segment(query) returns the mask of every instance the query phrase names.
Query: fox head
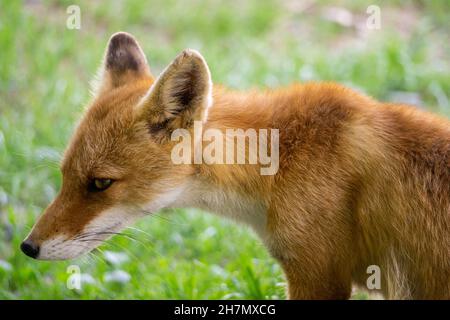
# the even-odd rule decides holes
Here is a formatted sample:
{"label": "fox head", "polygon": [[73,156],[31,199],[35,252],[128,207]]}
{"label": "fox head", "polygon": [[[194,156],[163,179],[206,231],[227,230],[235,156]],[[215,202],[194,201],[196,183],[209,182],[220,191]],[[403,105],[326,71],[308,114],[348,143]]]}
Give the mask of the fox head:
{"label": "fox head", "polygon": [[191,129],[194,121],[205,121],[207,110],[211,103],[212,86],[209,69],[202,56],[194,50],[184,50],[156,79],[152,75],[144,54],[137,42],[131,35],[121,32],[113,35],[108,43],[98,79],[93,101],[88,107],[66,150],[61,164],[62,186],[57,196],[40,217],[21,246],[24,253],[36,259],[57,260],[74,258],[93,249],[106,239],[142,216],[170,206],[184,190],[186,178],[196,173],[191,165],[175,165],[171,160],[171,134],[176,128]]}

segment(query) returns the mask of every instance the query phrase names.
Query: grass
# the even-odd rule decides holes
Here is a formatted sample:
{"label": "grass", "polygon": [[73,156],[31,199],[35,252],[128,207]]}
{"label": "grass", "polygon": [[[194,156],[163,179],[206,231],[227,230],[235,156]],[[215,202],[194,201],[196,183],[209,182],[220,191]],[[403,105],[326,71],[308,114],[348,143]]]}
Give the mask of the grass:
{"label": "grass", "polygon": [[[108,37],[115,31],[124,30],[133,33],[141,43],[154,73],[158,73],[183,48],[192,47],[201,51],[210,65],[214,82],[242,89],[257,86],[281,86],[293,81],[328,80],[341,82],[382,100],[406,100],[438,113],[450,116],[449,37],[449,5],[447,1],[396,1],[381,5],[382,29],[369,31],[364,26],[368,1],[310,1],[304,6],[295,1],[211,1],[206,4],[194,0],[184,4],[172,0],[130,1],[107,5],[92,1],[78,1],[81,11],[81,30],[66,29],[66,9],[73,1],[0,1],[0,182],[0,298],[7,299],[154,299],[158,298],[215,299],[249,299],[284,298],[284,279],[278,265],[267,253],[258,239],[249,230],[202,212],[180,210],[167,217],[162,214],[142,221],[133,229],[126,230],[138,240],[116,237],[94,254],[75,261],[63,262],[36,262],[26,257],[17,249],[38,215],[54,197],[62,182],[57,163],[84,105],[89,100],[89,83],[99,64]],[[77,264],[83,274],[82,290],[69,290],[66,285],[69,275],[66,267]],[[325,17],[326,10],[336,11],[337,6],[353,16],[349,26]],[[357,293],[354,298],[363,299],[368,297],[366,293]]]}

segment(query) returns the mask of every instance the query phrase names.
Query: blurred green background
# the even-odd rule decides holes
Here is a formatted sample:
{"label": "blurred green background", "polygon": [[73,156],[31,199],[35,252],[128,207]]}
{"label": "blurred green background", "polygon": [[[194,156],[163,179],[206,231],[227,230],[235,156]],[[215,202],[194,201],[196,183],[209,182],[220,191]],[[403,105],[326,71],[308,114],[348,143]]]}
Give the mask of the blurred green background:
{"label": "blurred green background", "polygon": [[[285,283],[280,269],[251,231],[205,213],[181,210],[168,215],[156,215],[125,231],[131,237],[116,237],[87,257],[67,262],[43,262],[30,260],[19,251],[19,246],[41,211],[53,199],[61,183],[58,162],[76,122],[89,98],[89,83],[98,68],[107,41],[112,33],[121,30],[134,34],[144,49],[154,74],[158,74],[177,53],[187,47],[200,50],[208,62],[215,82],[239,89],[282,86],[293,81],[328,80],[340,82],[384,101],[399,101],[414,104],[441,114],[450,115],[449,37],[450,5],[449,1],[296,1],[292,0],[270,1],[176,1],[170,0],[99,2],[94,1],[0,1],[0,299],[127,298],[248,299],[284,298]],[[67,288],[68,266],[77,263],[82,273],[82,289],[73,291]],[[381,30],[368,30],[366,8],[373,3],[381,8]],[[66,29],[67,7],[74,4],[81,8],[81,30]],[[364,299],[370,296],[356,290],[353,298]]]}

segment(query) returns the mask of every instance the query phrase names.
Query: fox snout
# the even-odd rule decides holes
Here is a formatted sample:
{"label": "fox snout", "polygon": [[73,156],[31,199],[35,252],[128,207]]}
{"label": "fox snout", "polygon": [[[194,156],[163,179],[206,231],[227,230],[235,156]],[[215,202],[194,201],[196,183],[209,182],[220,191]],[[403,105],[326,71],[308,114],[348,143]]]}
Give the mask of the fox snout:
{"label": "fox snout", "polygon": [[30,233],[20,246],[21,250],[29,257],[40,260],[63,260],[75,258],[94,249],[105,240],[122,229],[131,220],[127,213],[127,209],[119,206],[112,208],[95,210],[90,206],[76,206],[69,204],[63,206],[59,204],[63,201],[57,198],[46,210],[37,222]]}
{"label": "fox snout", "polygon": [[22,242],[20,247],[23,253],[24,253],[28,256],[35,259],[38,257],[40,248],[38,244],[37,246],[32,240],[27,239]]}
{"label": "fox snout", "polygon": [[21,244],[20,247],[23,253],[32,258],[36,259],[40,259],[41,244],[45,242],[47,239],[51,238],[56,235],[57,230],[50,230],[54,228],[54,224],[56,216],[54,213],[58,210],[56,200],[45,210],[45,211],[33,227],[32,231],[28,235]]}
{"label": "fox snout", "polygon": [[63,205],[63,200],[57,197],[48,207],[36,223],[30,233],[21,244],[20,247],[24,254],[34,259],[49,260],[53,260],[69,258],[69,251],[63,255],[59,252],[63,247],[67,249],[70,247],[71,241],[81,230],[73,227],[75,220],[70,217],[74,215],[74,207],[70,205]]}

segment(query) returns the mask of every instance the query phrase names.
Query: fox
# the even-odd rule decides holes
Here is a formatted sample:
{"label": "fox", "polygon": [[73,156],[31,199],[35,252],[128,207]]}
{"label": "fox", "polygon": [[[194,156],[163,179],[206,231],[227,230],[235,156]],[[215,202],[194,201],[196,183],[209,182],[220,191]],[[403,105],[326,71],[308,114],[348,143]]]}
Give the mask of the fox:
{"label": "fox", "polygon": [[[241,91],[212,83],[211,73],[204,57],[197,50],[185,49],[156,77],[152,75],[146,56],[135,38],[126,32],[117,32],[109,39],[93,90],[92,97],[64,153],[61,164],[62,184],[59,193],[39,218],[21,245],[21,250],[30,257],[41,260],[62,260],[75,258],[92,250],[116,233],[143,217],[174,208],[198,208],[249,226],[280,265],[286,278],[288,299],[350,299],[353,285],[365,287],[369,278],[368,267],[377,266],[381,283],[374,290],[387,299],[450,299],[450,122],[447,118],[404,104],[380,102],[362,93],[333,82],[299,82],[283,87]],[[252,129],[278,129],[278,147],[270,146],[269,151],[278,153],[278,168],[275,174],[260,174],[262,163],[173,163],[171,154],[177,142],[171,137],[176,130],[192,133],[195,122],[200,122],[204,128],[223,131],[229,128]],[[245,157],[249,157],[247,145]]]}

